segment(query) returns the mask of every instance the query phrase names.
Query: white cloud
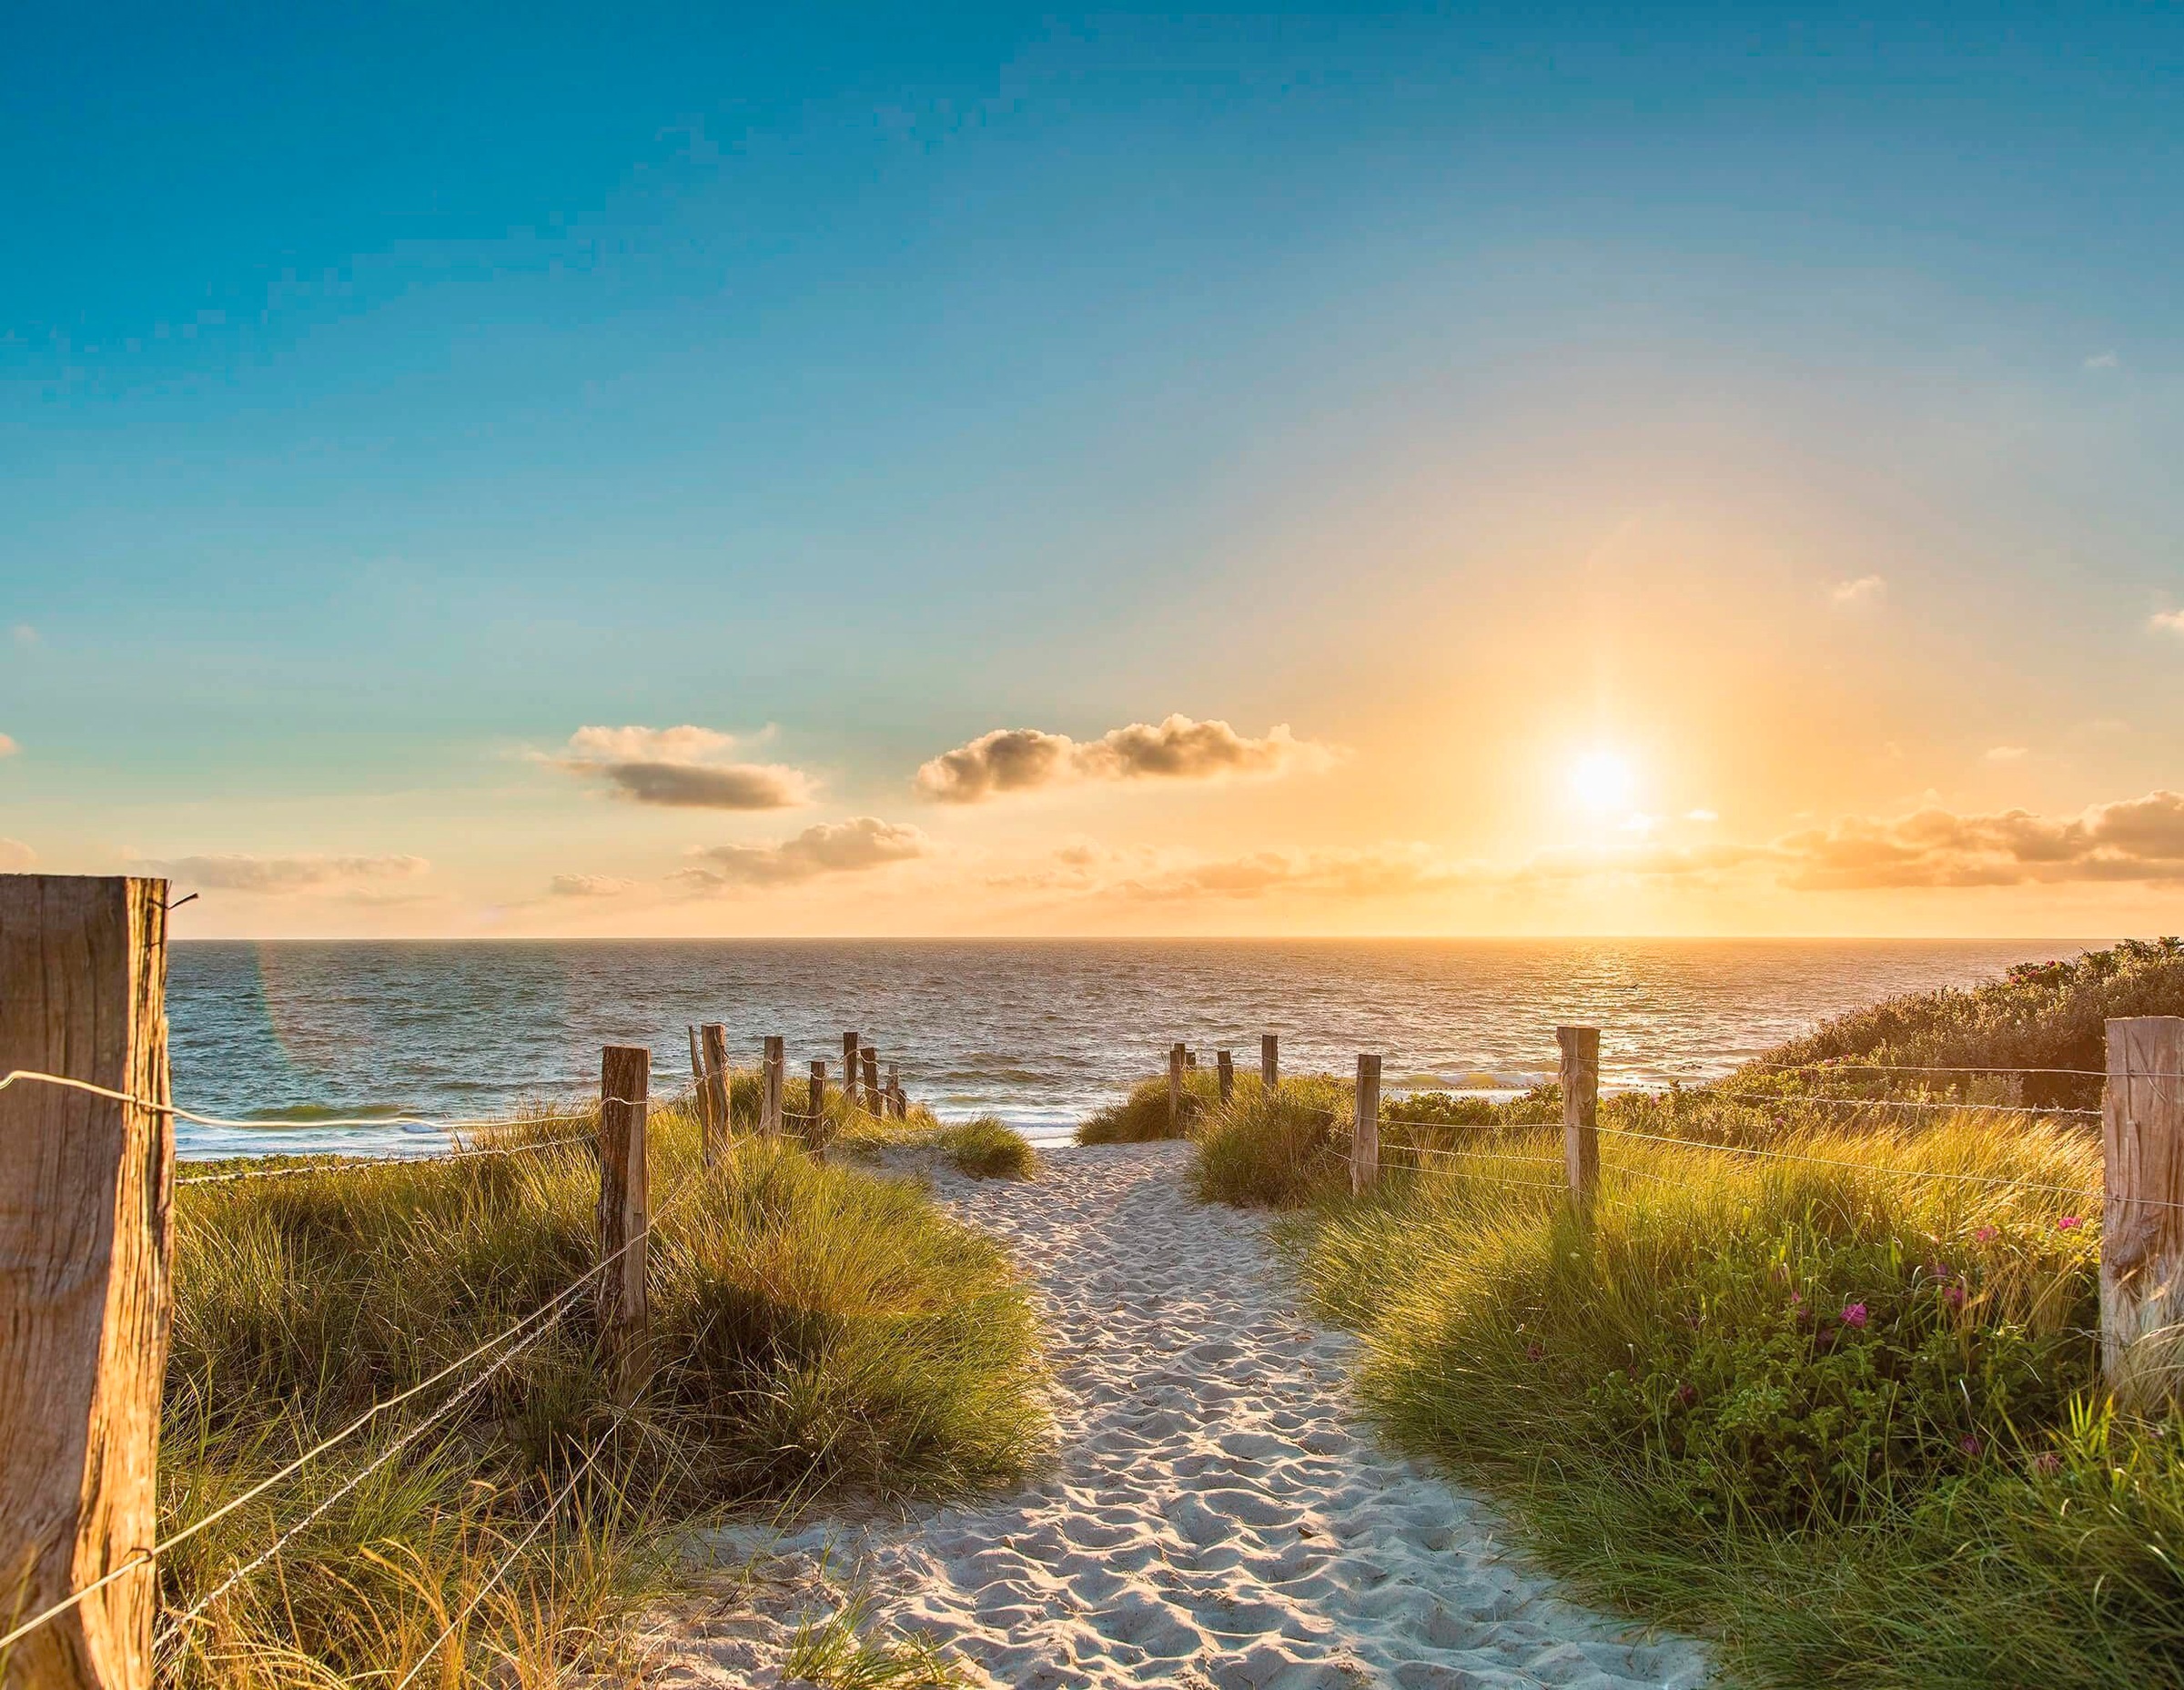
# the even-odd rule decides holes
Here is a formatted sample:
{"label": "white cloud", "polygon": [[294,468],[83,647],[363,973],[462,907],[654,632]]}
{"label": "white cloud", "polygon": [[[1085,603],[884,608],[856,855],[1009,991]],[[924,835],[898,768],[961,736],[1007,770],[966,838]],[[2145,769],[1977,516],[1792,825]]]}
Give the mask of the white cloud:
{"label": "white cloud", "polygon": [[2028,748],[2019,745],[2003,744],[1989,748],[1984,754],[1987,761],[1997,763],[2007,763],[2019,761],[2028,755]]}
{"label": "white cloud", "polygon": [[680,872],[674,878],[695,888],[716,889],[790,885],[829,875],[859,873],[932,855],[935,847],[930,838],[915,826],[864,816],[840,823],[816,825],[788,840],[767,845],[725,845],[699,851],[702,865]]}
{"label": "white cloud", "polygon": [[26,872],[36,863],[36,855],[28,845],[12,838],[0,836],[0,872]]}
{"label": "white cloud", "polygon": [[732,735],[686,724],[668,728],[584,726],[571,736],[562,755],[546,760],[569,774],[604,782],[615,797],[653,806],[759,811],[801,806],[813,802],[817,784],[803,771],[786,765],[727,761],[737,743]]}
{"label": "white cloud", "polygon": [[1113,730],[1088,743],[1031,728],[994,730],[922,764],[913,784],[920,795],[933,801],[964,804],[979,803],[1001,794],[1079,782],[1148,779],[1203,780],[1227,776],[1270,776],[1327,763],[1334,754],[1324,744],[1296,738],[1287,724],[1275,724],[1263,738],[1241,735],[1223,720],[1198,721],[1178,713],[1157,724],[1135,724]]}
{"label": "white cloud", "polygon": [[1828,591],[1831,602],[1838,608],[1856,608],[1878,602],[1886,595],[1886,583],[1884,578],[1876,574],[1871,574],[1837,582]]}
{"label": "white cloud", "polygon": [[611,876],[580,874],[558,874],[552,876],[549,888],[550,895],[557,897],[598,898],[616,896],[628,890],[632,883],[628,880]]}
{"label": "white cloud", "polygon": [[1704,808],[1694,808],[1685,813],[1684,819],[1690,822],[1701,824],[1709,824],[1718,822],[1719,818],[1718,813],[1713,810]]}
{"label": "white cloud", "polygon": [[2149,628],[2153,631],[2184,636],[2184,609],[2157,612],[2149,619]]}
{"label": "white cloud", "polygon": [[266,855],[240,853],[207,855],[142,861],[141,870],[197,888],[272,895],[316,894],[338,890],[367,890],[387,883],[413,879],[430,872],[430,864],[422,857],[404,855],[337,855],[312,854]]}
{"label": "white cloud", "polygon": [[2074,882],[2174,882],[2184,880],[2184,794],[2159,790],[2139,798],[2088,807],[2075,817],[2048,818],[2020,810],[1966,816],[1936,806],[1891,819],[1849,818],[1776,841],[1774,854],[1791,869],[1785,883],[1795,888],[1820,890],[2003,885]]}
{"label": "white cloud", "polygon": [[2088,370],[2107,370],[2119,368],[2121,361],[2118,353],[2112,349],[2088,356],[2083,361],[2083,368]]}

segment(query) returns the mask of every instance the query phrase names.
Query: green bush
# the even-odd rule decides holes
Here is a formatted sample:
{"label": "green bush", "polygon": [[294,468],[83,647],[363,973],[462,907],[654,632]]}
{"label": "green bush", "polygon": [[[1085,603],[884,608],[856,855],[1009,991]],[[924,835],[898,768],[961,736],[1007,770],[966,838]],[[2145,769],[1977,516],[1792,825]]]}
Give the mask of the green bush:
{"label": "green bush", "polygon": [[1029,1179],[1036,1172],[1037,1158],[1031,1145],[1022,1135],[994,1116],[987,1115],[942,1129],[937,1140],[941,1149],[960,1171],[976,1178]]}
{"label": "green bush", "polygon": [[1188,1179],[1198,1200],[1261,1207],[1288,1207],[1300,1201],[1320,1182],[1335,1177],[1341,1166],[1337,1145],[1350,1128],[1353,1109],[1352,1088],[1324,1076],[1284,1079],[1272,1094],[1260,1086],[1237,1095],[1227,1108],[1216,1108],[1198,1123]]}
{"label": "green bush", "polygon": [[[1170,1122],[1168,1080],[1165,1074],[1138,1083],[1123,1100],[1101,1108],[1078,1126],[1074,1136],[1079,1145],[1148,1142],[1190,1136],[1195,1124],[1218,1108],[1218,1072],[1203,1068],[1185,1071],[1180,1128]],[[1257,1076],[1238,1076],[1235,1085],[1239,1096],[1259,1089]]]}

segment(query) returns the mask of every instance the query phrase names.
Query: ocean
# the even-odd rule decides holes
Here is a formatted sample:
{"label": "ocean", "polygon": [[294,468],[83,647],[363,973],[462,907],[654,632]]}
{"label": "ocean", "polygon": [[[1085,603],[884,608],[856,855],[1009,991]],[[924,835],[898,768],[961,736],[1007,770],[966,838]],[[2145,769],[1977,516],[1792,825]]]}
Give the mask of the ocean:
{"label": "ocean", "polygon": [[755,1063],[763,1036],[784,1035],[793,1075],[821,1056],[838,1078],[841,1032],[855,1029],[900,1066],[907,1091],[948,1119],[993,1111],[1040,1141],[1059,1141],[1086,1112],[1164,1067],[1169,1043],[1236,1049],[1239,1068],[1255,1066],[1260,1032],[1281,1036],[1284,1072],[1352,1071],[1359,1050],[1380,1052],[1386,1088],[1512,1090],[1552,1075],[1558,1022],[1601,1026],[1604,1084],[1628,1088],[1714,1076],[1821,1018],[1892,994],[1980,980],[2019,960],[2071,954],[2078,946],[2055,941],[1566,940],[181,942],[171,947],[169,997],[176,1103],[186,1109],[255,1122],[246,1128],[179,1127],[184,1157],[321,1150],[400,1154],[438,1148],[440,1134],[393,1125],[331,1128],[318,1123],[342,1116],[471,1118],[596,1093],[602,1044],[640,1043],[652,1049],[655,1095],[688,1083],[688,1024],[725,1023],[733,1061]]}

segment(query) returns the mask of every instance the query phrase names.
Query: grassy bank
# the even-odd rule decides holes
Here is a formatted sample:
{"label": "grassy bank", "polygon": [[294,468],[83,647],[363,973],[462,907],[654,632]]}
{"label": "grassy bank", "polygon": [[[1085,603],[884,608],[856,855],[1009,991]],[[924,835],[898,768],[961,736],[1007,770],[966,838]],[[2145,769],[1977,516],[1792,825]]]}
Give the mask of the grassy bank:
{"label": "grassy bank", "polygon": [[[1124,1098],[1097,1109],[1077,1128],[1075,1140],[1082,1145],[1148,1142],[1189,1136],[1198,1123],[1209,1118],[1219,1108],[1218,1071],[1208,1067],[1185,1071],[1180,1122],[1171,1120],[1168,1078],[1165,1074],[1136,1084]],[[1257,1096],[1261,1087],[1257,1074],[1237,1074],[1234,1084],[1236,1097]]]}
{"label": "grassy bank", "polygon": [[[1193,1177],[1203,1198],[1288,1209],[1280,1231],[1316,1310],[1362,1335],[1361,1397],[1389,1436],[1512,1498],[1514,1520],[1545,1560],[1597,1597],[1719,1639],[1726,1666],[1746,1683],[2114,1686],[2184,1684],[2184,1435],[2175,1419],[2119,1414],[2100,1388],[2096,1341],[2100,1147],[2089,1128],[1972,1108],[1914,1112],[1836,1106],[1853,1066],[2101,1068],[2082,1037],[2099,1014],[2184,1011],[2184,968],[2166,943],[2021,971],[1990,987],[1875,1007],[1754,1063],[1722,1088],[1604,1101],[1603,1194],[1589,1225],[1569,1210],[1552,1088],[1506,1105],[1449,1098],[1408,1100],[1382,1126],[1389,1175],[1362,1200],[1346,1190],[1349,1087],[1306,1080],[1197,1122]],[[1854,1083],[1876,1098],[2022,1097],[2005,1075],[1887,1074],[1874,1067]]]}
{"label": "grassy bank", "polygon": [[[628,1646],[622,1622],[666,1574],[678,1525],[733,1507],[792,1508],[827,1495],[960,1494],[1018,1476],[1038,1448],[1034,1320],[1004,1255],[978,1234],[948,1221],[914,1185],[815,1162],[792,1148],[740,1138],[711,1174],[700,1170],[694,1122],[669,1111],[652,1117],[652,1383],[632,1407],[618,1410],[595,1360],[592,1296],[572,1298],[567,1319],[489,1352],[177,1549],[162,1564],[169,1612],[190,1608],[295,1522],[325,1506],[271,1563],[213,1603],[177,1653],[177,1680],[240,1685],[402,1681],[454,1621],[418,1682],[532,1684],[612,1667]],[[177,1204],[176,1331],[164,1418],[161,1506],[170,1530],[225,1503],[379,1402],[420,1382],[551,1300],[592,1265],[596,1167],[582,1146],[419,1167],[387,1166],[185,1189]],[[409,1442],[420,1421],[452,1402],[452,1412]]]}

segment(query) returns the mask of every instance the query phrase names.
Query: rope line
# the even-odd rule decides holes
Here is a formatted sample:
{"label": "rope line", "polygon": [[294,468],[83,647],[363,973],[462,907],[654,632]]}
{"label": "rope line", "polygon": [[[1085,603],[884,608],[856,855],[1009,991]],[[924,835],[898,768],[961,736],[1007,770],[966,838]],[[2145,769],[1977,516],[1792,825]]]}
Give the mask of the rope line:
{"label": "rope line", "polygon": [[[419,1127],[450,1132],[480,1128],[505,1128],[522,1120],[564,1120],[588,1118],[589,1108],[579,1112],[532,1117],[488,1117],[448,1119],[404,1115],[345,1118],[297,1121],[217,1118],[78,1079],[33,1070],[14,1070],[0,1078],[0,1091],[20,1081],[39,1082],[128,1104],[196,1125],[244,1130],[379,1127]],[[649,1105],[652,1098],[602,1098],[600,1102],[632,1106]],[[673,1102],[662,1101],[660,1108],[676,1107]]]}
{"label": "rope line", "polygon": [[361,1170],[436,1165],[489,1157],[505,1157],[595,1142],[591,1137],[581,1135],[511,1146],[478,1148],[443,1154],[417,1157],[346,1158],[340,1160],[268,1169],[251,1169],[177,1179],[177,1188],[315,1174],[344,1174]]}

